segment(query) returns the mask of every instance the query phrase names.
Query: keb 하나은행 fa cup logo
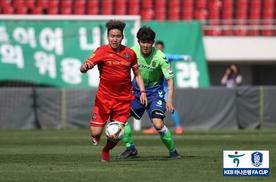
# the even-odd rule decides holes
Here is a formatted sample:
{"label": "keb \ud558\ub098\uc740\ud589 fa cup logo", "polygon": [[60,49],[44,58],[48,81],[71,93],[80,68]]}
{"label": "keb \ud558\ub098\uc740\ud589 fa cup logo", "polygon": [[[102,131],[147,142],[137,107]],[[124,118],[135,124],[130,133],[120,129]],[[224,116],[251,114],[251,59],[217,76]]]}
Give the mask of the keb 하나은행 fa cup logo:
{"label": "keb \ud558\ub098\uc740\ud589 fa cup logo", "polygon": [[250,151],[248,150],[224,150],[223,153],[223,175],[226,176],[268,176],[270,175],[269,162],[269,151],[267,150]]}

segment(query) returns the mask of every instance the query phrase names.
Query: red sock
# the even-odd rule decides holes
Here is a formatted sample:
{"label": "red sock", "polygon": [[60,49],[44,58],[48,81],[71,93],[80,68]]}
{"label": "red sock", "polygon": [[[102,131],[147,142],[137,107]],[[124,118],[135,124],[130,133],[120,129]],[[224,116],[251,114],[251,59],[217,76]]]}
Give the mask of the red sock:
{"label": "red sock", "polygon": [[107,142],[104,148],[103,147],[103,151],[107,152],[114,148],[117,144],[119,142],[115,142],[108,140],[107,141]]}
{"label": "red sock", "polygon": [[119,142],[115,142],[108,140],[107,141],[107,142],[105,146],[102,151],[102,160],[107,161],[111,160],[110,159],[110,156],[109,151],[114,148],[117,144]]}
{"label": "red sock", "polygon": [[103,150],[101,154],[102,156],[102,161],[109,161],[110,159],[110,155],[108,150],[107,152]]}

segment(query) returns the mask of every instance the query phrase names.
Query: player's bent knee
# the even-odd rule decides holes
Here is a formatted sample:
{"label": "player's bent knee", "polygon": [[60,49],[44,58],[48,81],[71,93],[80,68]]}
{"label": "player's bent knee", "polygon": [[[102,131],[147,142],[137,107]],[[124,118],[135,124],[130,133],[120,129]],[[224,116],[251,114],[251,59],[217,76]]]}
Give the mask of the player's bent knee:
{"label": "player's bent knee", "polygon": [[154,118],[153,117],[152,122],[156,130],[159,130],[163,128],[164,124],[163,120],[158,118]]}
{"label": "player's bent knee", "polygon": [[164,126],[164,124],[162,123],[157,123],[159,124],[154,124],[154,128],[158,131],[162,129]]}

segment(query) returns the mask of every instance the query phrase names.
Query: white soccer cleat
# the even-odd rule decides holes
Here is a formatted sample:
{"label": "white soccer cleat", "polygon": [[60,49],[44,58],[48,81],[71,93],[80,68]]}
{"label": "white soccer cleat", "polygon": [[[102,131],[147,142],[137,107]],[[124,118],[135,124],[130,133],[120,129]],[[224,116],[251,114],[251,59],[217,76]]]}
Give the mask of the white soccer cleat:
{"label": "white soccer cleat", "polygon": [[93,137],[91,137],[91,141],[92,145],[96,145],[95,146],[99,144],[99,141]]}

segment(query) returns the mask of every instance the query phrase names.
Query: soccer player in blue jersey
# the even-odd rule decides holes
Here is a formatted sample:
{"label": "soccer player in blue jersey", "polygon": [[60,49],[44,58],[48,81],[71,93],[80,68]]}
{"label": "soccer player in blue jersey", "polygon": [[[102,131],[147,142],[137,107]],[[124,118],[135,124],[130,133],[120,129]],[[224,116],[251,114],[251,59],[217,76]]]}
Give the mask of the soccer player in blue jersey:
{"label": "soccer player in blue jersey", "polygon": [[[180,158],[180,156],[176,150],[175,144],[171,133],[164,123],[165,113],[167,111],[172,113],[174,109],[173,102],[173,79],[174,75],[170,67],[169,61],[167,59],[164,53],[158,49],[154,48],[153,46],[155,38],[155,32],[149,27],[144,26],[137,32],[137,37],[139,45],[132,48],[135,52],[138,60],[139,70],[141,74],[144,81],[145,90],[140,90],[135,80],[132,81],[133,90],[135,95],[135,100],[132,101],[131,110],[131,115],[137,119],[141,119],[142,115],[146,111],[153,125],[158,132],[162,141],[168,150],[169,152],[169,157],[174,158]],[[131,134],[131,129],[129,124],[125,124],[125,132],[124,136],[123,141],[126,145],[126,149],[120,156],[120,158],[125,159],[129,157],[137,155],[137,150],[133,142]],[[147,107],[139,102],[140,93],[146,92],[148,100]],[[164,98],[165,94],[163,81],[167,81],[168,85],[168,98],[166,102]]]}
{"label": "soccer player in blue jersey", "polygon": [[[171,114],[172,121],[174,122],[175,126],[175,134],[183,134],[184,130],[182,126],[181,125],[181,121],[180,116],[176,110],[174,110]],[[179,60],[187,61],[187,55],[181,55],[165,53],[167,58],[170,63],[173,61],[181,61]],[[165,47],[164,42],[159,40],[155,42],[155,47],[163,52]],[[157,133],[156,129],[153,127],[149,127],[151,128],[145,129],[144,128],[143,133],[148,134],[153,134]],[[164,82],[164,89],[166,92],[165,97],[165,101],[167,98],[167,89],[168,87],[167,82]]]}

